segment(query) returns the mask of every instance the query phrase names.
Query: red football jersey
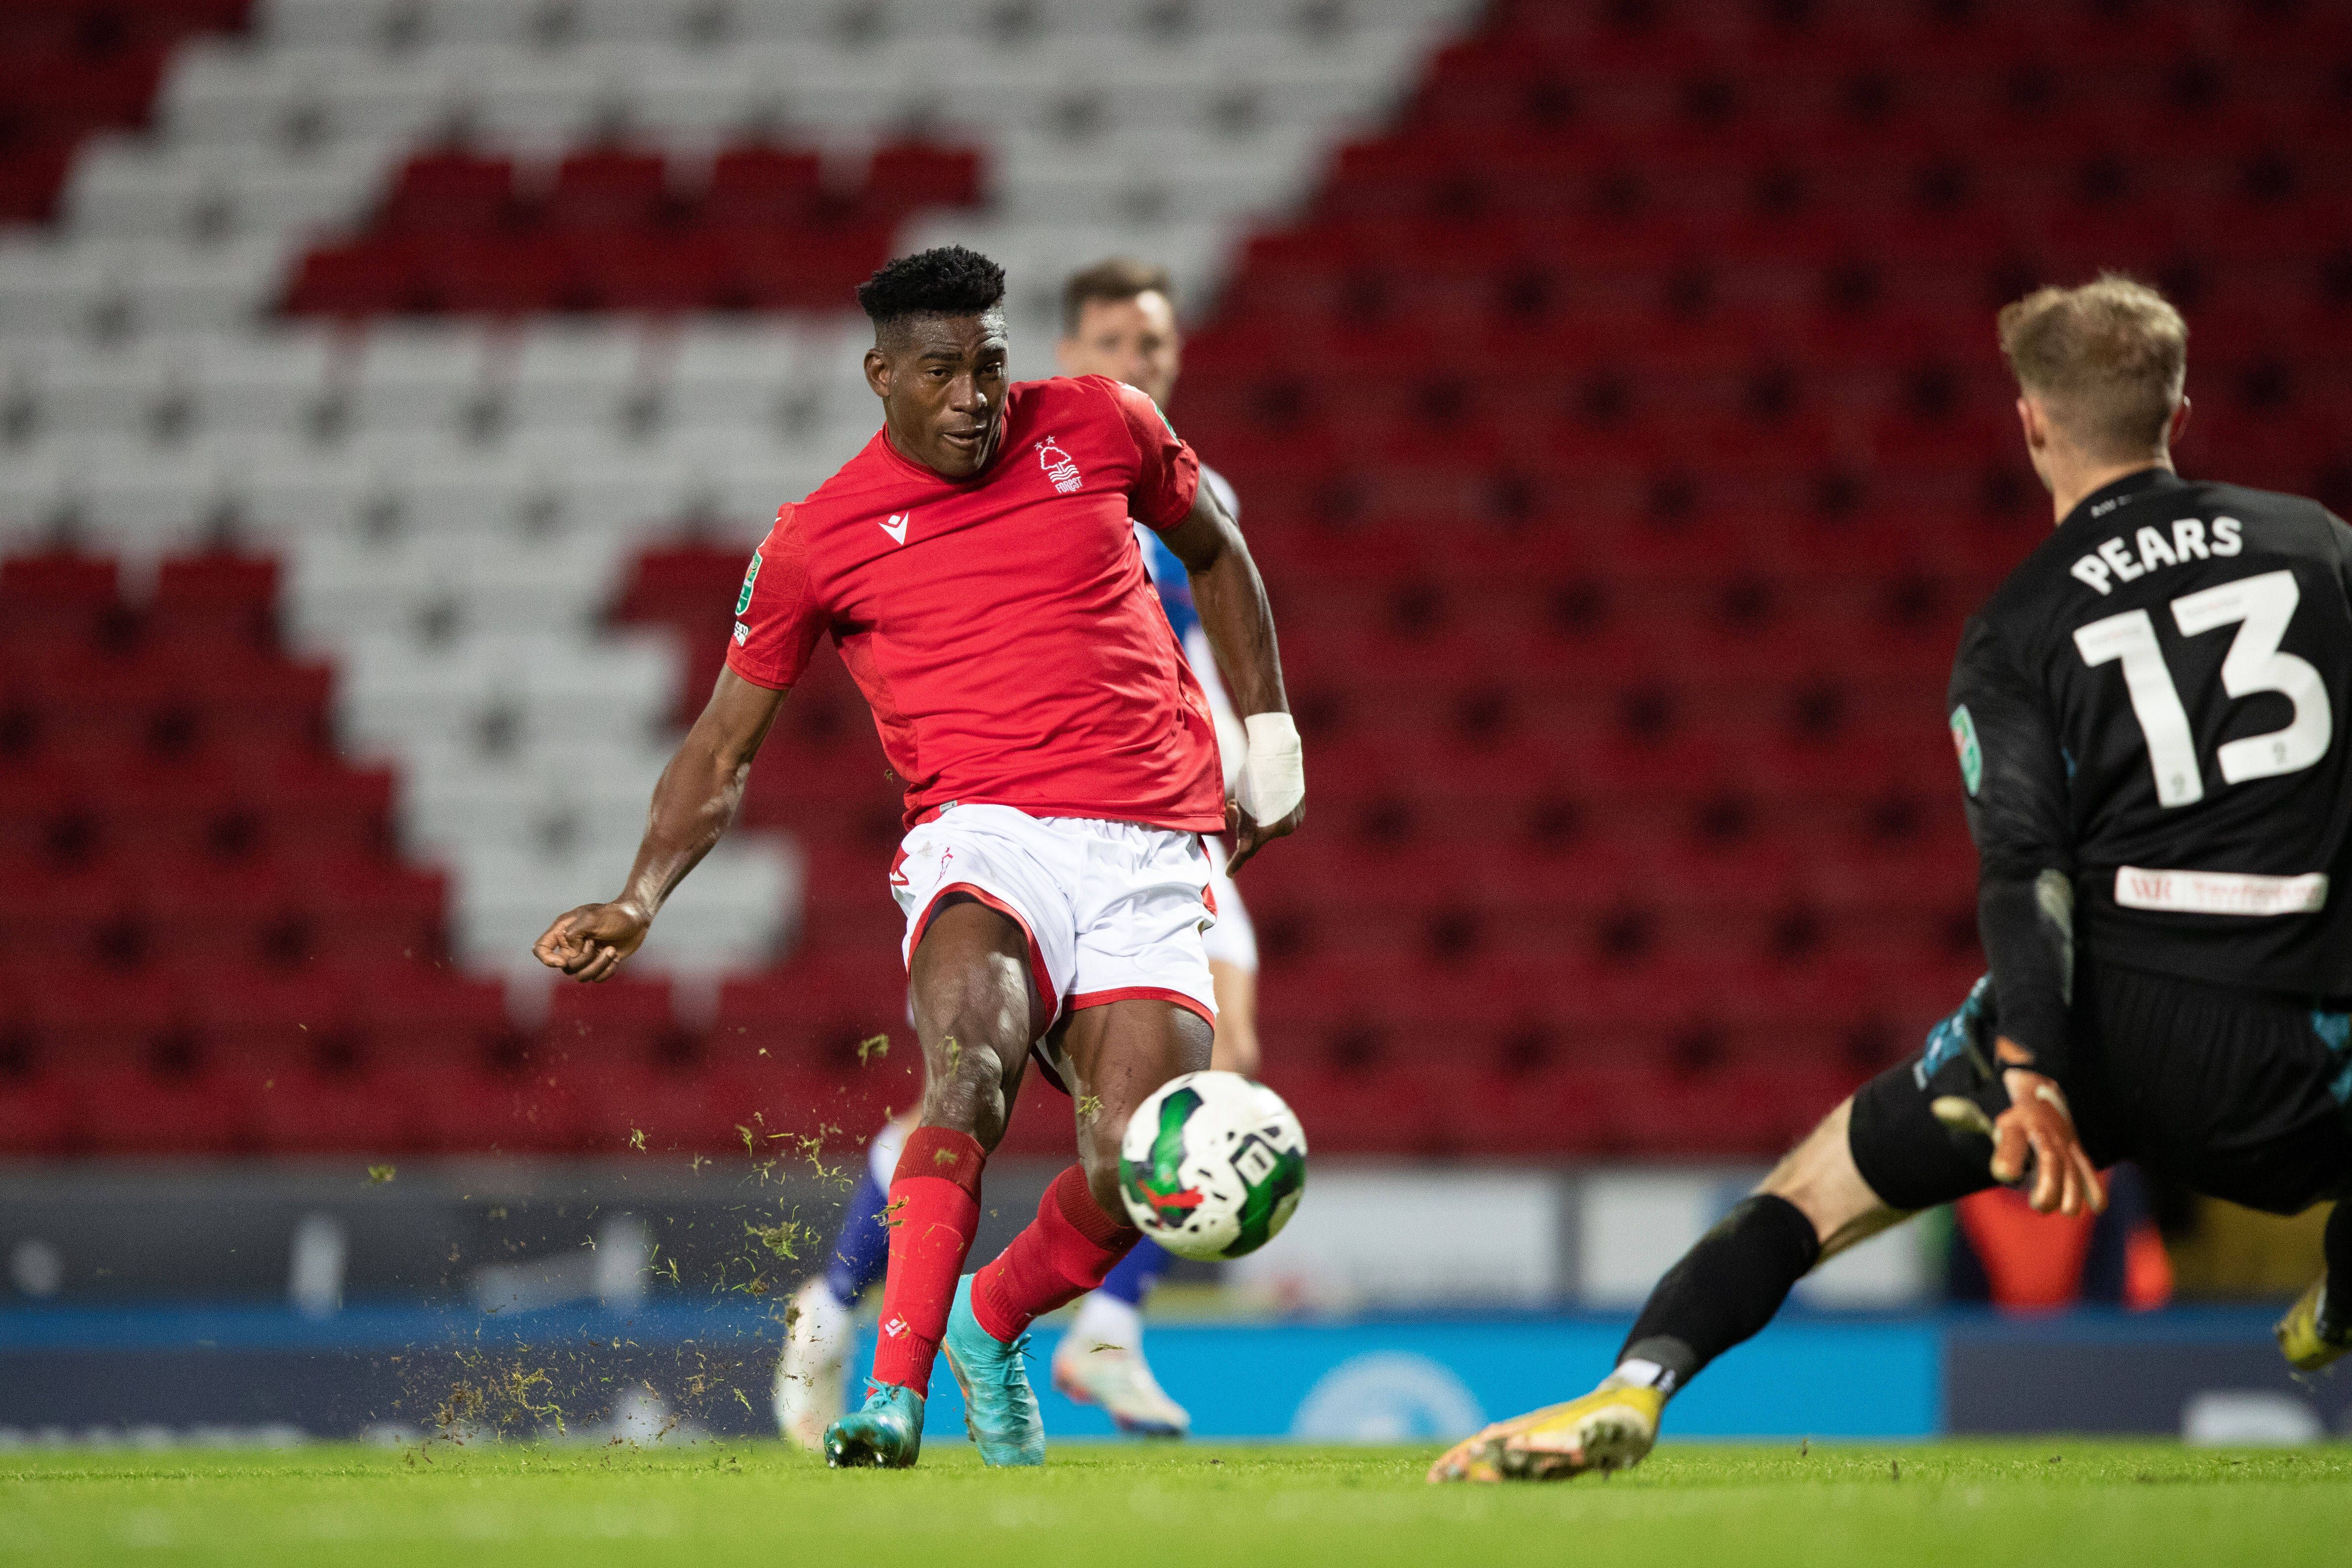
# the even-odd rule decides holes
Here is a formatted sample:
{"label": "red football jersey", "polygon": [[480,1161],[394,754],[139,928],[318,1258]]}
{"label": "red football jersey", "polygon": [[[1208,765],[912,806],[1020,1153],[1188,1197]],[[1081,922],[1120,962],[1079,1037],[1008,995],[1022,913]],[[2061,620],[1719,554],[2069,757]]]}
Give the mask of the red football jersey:
{"label": "red football jersey", "polygon": [[1081,816],[1205,832],[1224,827],[1223,780],[1211,711],[1155,597],[1129,518],[1171,528],[1191,510],[1199,481],[1199,461],[1145,394],[1104,377],[1022,382],[1007,389],[999,446],[988,465],[968,479],[950,480],[898,455],[884,432],[803,503],[786,505],[750,565],[739,601],[729,667],[755,685],[783,689],[799,678],[820,634],[829,630],[872,709],[887,758],[903,782],[908,822],[956,803],[1000,803],[1036,815]]}

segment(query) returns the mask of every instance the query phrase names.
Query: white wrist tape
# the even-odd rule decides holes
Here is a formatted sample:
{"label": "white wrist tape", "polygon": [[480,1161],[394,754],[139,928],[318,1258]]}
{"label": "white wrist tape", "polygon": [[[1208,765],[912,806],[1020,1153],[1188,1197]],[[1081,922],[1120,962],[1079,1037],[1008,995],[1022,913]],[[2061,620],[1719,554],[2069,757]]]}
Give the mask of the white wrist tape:
{"label": "white wrist tape", "polygon": [[1299,738],[1291,715],[1277,712],[1251,715],[1243,721],[1248,741],[1236,789],[1236,801],[1255,823],[1269,825],[1286,817],[1299,806],[1304,797],[1303,760]]}

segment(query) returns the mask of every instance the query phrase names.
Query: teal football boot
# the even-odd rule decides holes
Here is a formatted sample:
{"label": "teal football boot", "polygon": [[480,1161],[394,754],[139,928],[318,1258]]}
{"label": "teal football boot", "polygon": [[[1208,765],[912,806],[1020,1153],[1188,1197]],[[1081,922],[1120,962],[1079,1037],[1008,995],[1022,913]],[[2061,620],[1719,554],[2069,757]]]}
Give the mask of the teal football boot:
{"label": "teal football boot", "polygon": [[900,1385],[873,1384],[863,1407],[833,1422],[824,1433],[824,1450],[832,1468],[910,1468],[917,1462],[921,1448],[925,1400],[921,1395]]}
{"label": "teal football boot", "polygon": [[972,1275],[961,1279],[941,1345],[964,1398],[967,1431],[990,1467],[1036,1466],[1044,1464],[1045,1449],[1042,1416],[1023,1360],[1030,1337],[1024,1333],[1009,1344],[995,1340],[978,1322],[971,1305]]}

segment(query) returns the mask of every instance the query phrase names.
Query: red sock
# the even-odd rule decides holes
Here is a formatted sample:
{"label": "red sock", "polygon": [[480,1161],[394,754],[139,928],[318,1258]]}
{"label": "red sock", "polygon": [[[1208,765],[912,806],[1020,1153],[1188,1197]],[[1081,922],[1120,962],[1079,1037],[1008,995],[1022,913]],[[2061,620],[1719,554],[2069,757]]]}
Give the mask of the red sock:
{"label": "red sock", "polygon": [[1106,1218],[1092,1197],[1083,1168],[1074,1165],[1056,1176],[1041,1200],[1037,1216],[994,1260],[976,1272],[973,1290],[974,1314],[984,1330],[1001,1342],[1010,1343],[1036,1318],[1097,1287],[1140,1238],[1140,1230]]}
{"label": "red sock", "polygon": [[985,1152],[970,1134],[946,1129],[919,1126],[908,1135],[889,1189],[884,1221],[890,1228],[881,1322],[872,1375],[874,1381],[927,1393],[938,1343],[944,1332],[962,1264],[977,1228],[979,1194]]}

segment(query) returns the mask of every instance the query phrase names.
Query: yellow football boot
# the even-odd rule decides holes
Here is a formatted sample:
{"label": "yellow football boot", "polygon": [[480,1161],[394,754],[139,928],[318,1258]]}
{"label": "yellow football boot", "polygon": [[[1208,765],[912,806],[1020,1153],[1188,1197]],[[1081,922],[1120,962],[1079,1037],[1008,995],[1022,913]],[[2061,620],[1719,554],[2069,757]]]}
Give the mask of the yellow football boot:
{"label": "yellow football boot", "polygon": [[1655,1441],[1664,1397],[1654,1387],[1604,1385],[1590,1395],[1492,1426],[1454,1447],[1433,1464],[1426,1478],[1432,1482],[1562,1479],[1592,1470],[1610,1471],[1632,1467],[1647,1455]]}
{"label": "yellow football boot", "polygon": [[2274,1330],[2283,1355],[2297,1372],[2317,1372],[2352,1350],[2352,1343],[2322,1336],[2319,1319],[2326,1281],[2325,1275],[2314,1282],[2275,1326]]}

